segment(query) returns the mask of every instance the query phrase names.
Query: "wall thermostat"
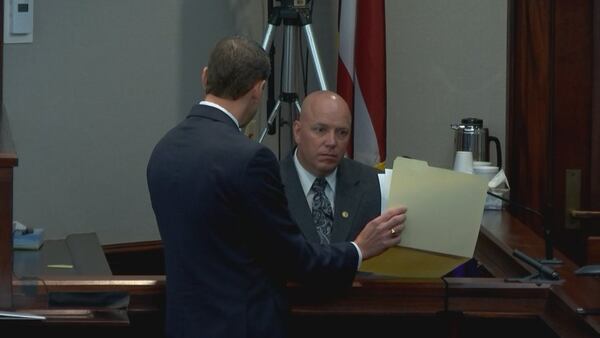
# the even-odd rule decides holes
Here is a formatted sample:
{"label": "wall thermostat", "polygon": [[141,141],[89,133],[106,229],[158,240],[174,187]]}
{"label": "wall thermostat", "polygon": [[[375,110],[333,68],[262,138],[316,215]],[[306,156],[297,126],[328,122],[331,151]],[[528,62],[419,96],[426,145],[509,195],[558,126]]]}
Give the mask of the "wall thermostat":
{"label": "wall thermostat", "polygon": [[34,0],[4,0],[5,7],[4,12],[5,13],[4,38],[4,43],[15,43],[32,42],[33,38],[33,6]]}
{"label": "wall thermostat", "polygon": [[33,0],[11,0],[12,4],[11,9],[11,34],[27,34],[32,33],[33,29],[33,21],[32,4]]}

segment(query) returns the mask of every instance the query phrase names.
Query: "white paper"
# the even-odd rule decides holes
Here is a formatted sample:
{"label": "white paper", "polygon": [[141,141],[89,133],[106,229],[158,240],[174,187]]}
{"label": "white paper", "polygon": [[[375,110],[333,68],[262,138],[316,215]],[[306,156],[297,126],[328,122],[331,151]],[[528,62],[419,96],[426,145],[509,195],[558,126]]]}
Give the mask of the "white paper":
{"label": "white paper", "polygon": [[378,174],[381,196],[381,213],[383,213],[387,208],[388,203],[389,199],[389,194],[393,170],[391,169],[385,169],[385,173],[382,173]]}

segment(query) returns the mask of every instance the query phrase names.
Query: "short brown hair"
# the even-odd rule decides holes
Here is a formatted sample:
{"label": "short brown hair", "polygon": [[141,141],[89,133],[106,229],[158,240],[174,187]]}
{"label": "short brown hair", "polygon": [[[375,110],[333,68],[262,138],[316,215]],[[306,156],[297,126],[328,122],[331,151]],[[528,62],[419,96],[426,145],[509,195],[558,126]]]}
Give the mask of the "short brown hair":
{"label": "short brown hair", "polygon": [[247,93],[257,81],[266,80],[270,74],[270,62],[267,54],[259,44],[244,37],[238,36],[223,39],[217,43],[210,56],[208,65],[206,85],[206,94],[211,94],[222,98],[235,100]]}

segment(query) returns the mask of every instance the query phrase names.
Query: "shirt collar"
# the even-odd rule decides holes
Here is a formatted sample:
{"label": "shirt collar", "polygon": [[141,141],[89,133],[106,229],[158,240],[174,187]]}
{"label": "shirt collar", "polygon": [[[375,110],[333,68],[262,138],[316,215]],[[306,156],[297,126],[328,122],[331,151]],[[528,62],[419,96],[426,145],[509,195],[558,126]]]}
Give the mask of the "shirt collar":
{"label": "shirt collar", "polygon": [[[305,196],[307,196],[311,189],[312,185],[317,177],[315,176],[305,169],[299,161],[297,155],[297,149],[295,149],[293,158],[294,162],[300,181]],[[327,182],[332,191],[335,191],[336,183],[337,166],[332,173],[325,177]]]}
{"label": "shirt collar", "polygon": [[213,102],[212,102],[204,100],[198,103],[198,105],[203,105],[213,107],[223,112],[224,113],[233,120],[236,125],[241,132],[241,130],[238,120],[229,112],[223,107]]}

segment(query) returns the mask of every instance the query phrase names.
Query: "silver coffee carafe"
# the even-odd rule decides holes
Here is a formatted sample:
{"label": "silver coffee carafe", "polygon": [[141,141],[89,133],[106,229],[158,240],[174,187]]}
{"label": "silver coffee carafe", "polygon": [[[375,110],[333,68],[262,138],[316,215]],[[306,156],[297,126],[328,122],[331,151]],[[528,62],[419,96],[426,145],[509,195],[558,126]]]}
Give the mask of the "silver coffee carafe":
{"label": "silver coffee carafe", "polygon": [[502,156],[500,142],[498,138],[490,135],[488,129],[483,127],[483,120],[475,118],[463,118],[460,124],[451,124],[451,128],[455,130],[455,151],[471,151],[473,156],[473,161],[480,161],[489,162],[490,160],[489,143],[494,142],[496,147],[497,167],[502,169]]}

